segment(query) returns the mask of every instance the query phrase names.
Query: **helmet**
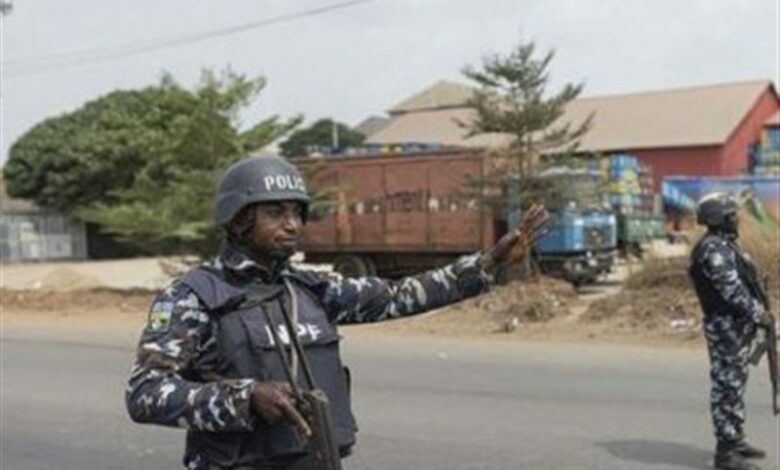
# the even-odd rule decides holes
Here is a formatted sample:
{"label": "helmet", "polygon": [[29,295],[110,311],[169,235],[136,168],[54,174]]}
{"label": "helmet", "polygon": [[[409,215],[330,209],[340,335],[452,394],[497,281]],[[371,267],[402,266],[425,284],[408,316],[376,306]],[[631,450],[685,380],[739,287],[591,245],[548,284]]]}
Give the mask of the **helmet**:
{"label": "helmet", "polygon": [[215,223],[220,226],[224,225],[231,221],[241,209],[250,204],[261,202],[286,201],[297,201],[303,204],[302,218],[305,222],[311,200],[306,188],[302,175],[295,166],[282,157],[274,156],[251,157],[232,164],[222,175],[216,196]]}
{"label": "helmet", "polygon": [[728,216],[737,213],[738,209],[738,205],[736,199],[727,193],[711,193],[704,196],[699,200],[697,210],[697,223],[701,225],[705,225],[709,227],[721,227],[726,224]]}

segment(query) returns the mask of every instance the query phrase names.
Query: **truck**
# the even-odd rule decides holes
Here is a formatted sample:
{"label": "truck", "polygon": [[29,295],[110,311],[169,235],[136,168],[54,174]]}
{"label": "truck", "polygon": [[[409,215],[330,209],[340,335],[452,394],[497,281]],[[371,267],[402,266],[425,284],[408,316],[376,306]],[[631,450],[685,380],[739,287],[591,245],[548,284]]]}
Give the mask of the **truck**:
{"label": "truck", "polygon": [[576,286],[594,283],[599,277],[612,271],[616,260],[616,219],[614,214],[600,209],[561,209],[551,212],[551,219],[546,228],[548,232],[540,237],[533,249],[533,257],[543,273],[562,277]]}
{"label": "truck", "polygon": [[[388,277],[395,277],[446,264],[461,255],[483,250],[493,245],[508,229],[511,217],[484,209],[476,195],[464,190],[468,182],[485,177],[487,161],[480,154],[468,151],[447,149],[432,152],[383,155],[336,156],[327,158],[309,178],[310,190],[331,192],[333,198],[329,209],[314,217],[304,228],[302,246],[307,262],[332,264],[335,270],[347,276],[357,277],[376,274]],[[573,282],[593,281],[603,270],[611,268],[611,256],[598,256],[614,249],[614,217],[593,211],[579,214],[570,211],[557,214],[544,237],[534,246],[534,253],[544,270],[557,273],[569,269],[565,277]],[[560,232],[563,241],[553,254],[547,249],[555,244]],[[610,226],[605,234],[603,226]]]}
{"label": "truck", "polygon": [[631,254],[639,257],[643,256],[645,246],[653,240],[664,239],[667,235],[665,226],[666,218],[662,215],[651,214],[616,214],[617,226],[617,243],[619,251],[625,256]]}
{"label": "truck", "polygon": [[[538,239],[533,248],[533,259],[543,273],[564,278],[576,286],[595,282],[599,277],[612,271],[616,261],[617,225],[615,214],[604,204],[602,195],[603,176],[599,170],[585,167],[577,168],[558,166],[541,171],[534,179],[536,186],[544,189],[549,206],[550,217],[543,234]],[[510,226],[515,226],[522,215],[522,211],[512,211],[507,217]],[[517,200],[517,192],[510,183],[509,190],[510,198]]]}

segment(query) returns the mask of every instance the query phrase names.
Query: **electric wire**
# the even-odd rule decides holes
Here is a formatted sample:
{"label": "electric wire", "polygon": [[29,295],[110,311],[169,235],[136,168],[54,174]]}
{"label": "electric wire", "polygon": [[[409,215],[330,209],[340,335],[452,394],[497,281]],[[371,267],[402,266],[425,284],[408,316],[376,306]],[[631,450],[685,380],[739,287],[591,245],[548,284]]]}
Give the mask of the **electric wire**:
{"label": "electric wire", "polygon": [[183,46],[212,39],[236,34],[320,15],[377,0],[349,0],[320,7],[299,11],[228,27],[177,37],[157,40],[140,44],[136,43],[106,48],[96,48],[30,57],[6,61],[2,65],[5,72],[5,78],[19,77],[67,69],[144,54],[164,49]]}

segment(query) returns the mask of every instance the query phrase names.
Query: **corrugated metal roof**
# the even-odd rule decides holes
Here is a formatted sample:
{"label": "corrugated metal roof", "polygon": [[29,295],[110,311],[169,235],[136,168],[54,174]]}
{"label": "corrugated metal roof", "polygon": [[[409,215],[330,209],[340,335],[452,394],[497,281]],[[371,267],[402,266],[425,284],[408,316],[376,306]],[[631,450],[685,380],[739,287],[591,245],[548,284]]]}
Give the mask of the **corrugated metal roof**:
{"label": "corrugated metal roof", "polygon": [[390,122],[390,118],[378,116],[370,116],[354,126],[354,130],[362,134],[367,137],[369,137],[383,128]]}
{"label": "corrugated metal roof", "polygon": [[590,112],[595,115],[592,129],[581,139],[582,150],[600,151],[647,148],[711,145],[722,145],[766,89],[771,86],[771,82],[763,80],[623,95],[577,99],[568,106],[563,119],[570,122],[581,122]]}
{"label": "corrugated metal roof", "polygon": [[403,113],[458,107],[463,107],[474,92],[474,88],[467,85],[442,80],[402,101],[388,111],[392,115]]}
{"label": "corrugated metal roof", "polygon": [[[593,112],[594,116],[593,128],[581,139],[581,149],[585,151],[608,151],[647,148],[711,145],[722,145],[759,97],[772,83],[767,80],[752,81],[598,97],[582,98],[569,103],[561,122],[579,123]],[[461,89],[461,85],[440,82],[432,87],[406,100],[394,108],[407,111],[393,115],[390,124],[369,138],[369,143],[384,144],[414,141],[469,146],[496,145],[509,140],[498,136],[465,138],[467,131],[457,123],[471,119],[474,113],[462,104],[470,96]],[[436,109],[431,107],[438,102],[447,105]],[[455,106],[460,99],[461,106]]]}
{"label": "corrugated metal roof", "polygon": [[389,144],[405,142],[430,143],[436,143],[446,146],[451,146],[475,148],[501,146],[509,142],[509,137],[499,134],[482,134],[469,137],[467,127],[461,125],[468,123],[474,116],[475,112],[471,109],[461,107],[448,109],[428,110],[400,114],[393,117],[390,123],[367,139],[368,144]]}

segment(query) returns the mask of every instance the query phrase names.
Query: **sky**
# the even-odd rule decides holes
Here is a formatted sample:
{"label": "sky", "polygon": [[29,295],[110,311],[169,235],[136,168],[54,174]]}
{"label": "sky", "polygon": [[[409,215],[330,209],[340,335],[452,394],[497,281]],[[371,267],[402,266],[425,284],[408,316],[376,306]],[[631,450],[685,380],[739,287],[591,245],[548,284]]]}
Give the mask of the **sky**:
{"label": "sky", "polygon": [[[552,89],[568,82],[584,82],[587,96],[756,79],[780,80],[778,32],[780,0],[351,0],[208,0],[13,0],[13,10],[2,18],[0,37],[0,161],[5,161],[9,147],[22,134],[41,120],[74,110],[89,101],[116,89],[140,88],[157,82],[165,70],[186,86],[195,84],[204,68],[221,70],[227,67],[249,76],[265,76],[268,87],[241,117],[244,127],[276,113],[284,117],[303,114],[308,122],[329,116],[353,125],[370,115],[381,115],[398,102],[441,79],[466,82],[461,72],[466,64],[478,64],[484,55],[507,53],[521,41],[534,40],[542,50],[556,49],[551,69]],[[196,41],[177,40],[281,17],[271,24]]]}

